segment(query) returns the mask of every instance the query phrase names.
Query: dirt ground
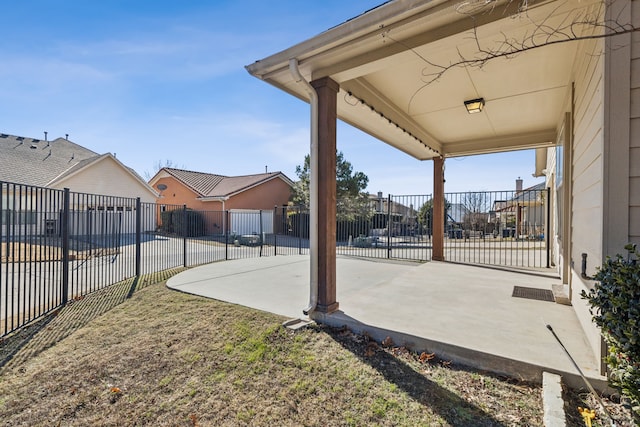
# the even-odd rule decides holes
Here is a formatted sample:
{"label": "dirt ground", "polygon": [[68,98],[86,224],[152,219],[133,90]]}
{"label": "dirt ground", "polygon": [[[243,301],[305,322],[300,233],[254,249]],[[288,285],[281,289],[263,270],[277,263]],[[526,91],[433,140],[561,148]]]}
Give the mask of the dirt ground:
{"label": "dirt ground", "polygon": [[[33,262],[56,261],[62,260],[62,247],[54,242],[38,243],[10,242],[11,243],[3,242],[0,245],[0,262]],[[83,246],[75,244],[69,252],[70,260],[83,259],[94,257],[112,255],[119,253],[119,249],[107,248],[102,248]]]}

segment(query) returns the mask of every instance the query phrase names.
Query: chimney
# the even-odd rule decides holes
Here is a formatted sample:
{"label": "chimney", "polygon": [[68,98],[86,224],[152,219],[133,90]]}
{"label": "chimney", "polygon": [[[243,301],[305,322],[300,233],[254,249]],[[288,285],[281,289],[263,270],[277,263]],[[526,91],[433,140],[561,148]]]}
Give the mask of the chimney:
{"label": "chimney", "polygon": [[65,134],[65,139],[68,140],[68,138],[69,134]]}
{"label": "chimney", "polygon": [[44,131],[45,141],[47,141],[47,136],[48,132],[46,131]]}
{"label": "chimney", "polygon": [[523,189],[523,181],[519,176],[517,180],[516,178],[516,192],[521,192]]}

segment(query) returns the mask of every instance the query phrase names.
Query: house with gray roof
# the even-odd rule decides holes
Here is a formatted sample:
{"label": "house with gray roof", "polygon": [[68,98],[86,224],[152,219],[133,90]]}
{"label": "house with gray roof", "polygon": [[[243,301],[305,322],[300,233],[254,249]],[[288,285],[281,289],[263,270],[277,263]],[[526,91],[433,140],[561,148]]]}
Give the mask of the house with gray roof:
{"label": "house with gray roof", "polygon": [[[0,210],[4,216],[1,232],[6,236],[10,215],[17,215],[21,218],[35,206],[41,206],[36,214],[31,214],[28,219],[22,220],[14,233],[37,234],[41,233],[56,234],[60,232],[58,215],[61,208],[61,198],[39,190],[43,188],[58,190],[67,188],[76,193],[92,194],[110,197],[77,196],[72,203],[71,209],[78,214],[71,219],[72,225],[87,218],[87,212],[92,212],[92,229],[101,224],[118,224],[118,232],[129,233],[134,225],[135,198],[139,197],[141,202],[155,203],[157,193],[132,169],[123,164],[111,153],[99,154],[64,138],[50,140],[18,136],[0,133],[0,182],[2,190],[0,197]],[[145,208],[150,210],[149,219],[145,229],[154,229],[156,220],[152,215],[156,210],[146,203]]]}
{"label": "house with gray roof", "polygon": [[140,197],[143,202],[155,202],[156,192],[132,169],[126,166],[110,153],[100,154],[77,144],[65,138],[58,138],[51,141],[0,133],[0,181],[56,189],[70,188],[70,191],[132,198]]}

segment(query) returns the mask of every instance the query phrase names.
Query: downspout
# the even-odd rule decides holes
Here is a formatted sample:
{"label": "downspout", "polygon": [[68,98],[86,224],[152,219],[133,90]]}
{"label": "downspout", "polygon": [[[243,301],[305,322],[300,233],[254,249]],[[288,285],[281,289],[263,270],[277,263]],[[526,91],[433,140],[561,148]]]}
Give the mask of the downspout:
{"label": "downspout", "polygon": [[318,106],[318,100],[316,91],[306,79],[300,73],[297,59],[293,58],[289,60],[289,69],[296,82],[302,84],[310,97],[311,115],[310,148],[310,229],[309,237],[310,241],[310,287],[309,304],[302,312],[307,315],[316,309],[318,297],[318,261],[317,257],[318,251],[318,120],[317,116]]}

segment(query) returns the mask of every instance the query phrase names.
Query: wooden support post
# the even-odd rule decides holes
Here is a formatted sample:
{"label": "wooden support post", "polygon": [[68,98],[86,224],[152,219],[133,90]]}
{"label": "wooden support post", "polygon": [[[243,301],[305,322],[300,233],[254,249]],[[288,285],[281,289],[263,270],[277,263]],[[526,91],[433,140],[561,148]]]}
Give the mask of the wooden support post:
{"label": "wooden support post", "polygon": [[433,221],[432,260],[437,261],[444,261],[444,230],[445,219],[444,180],[444,158],[440,157],[433,158],[434,165],[433,170]]}
{"label": "wooden support post", "polygon": [[330,313],[338,310],[338,303],[336,299],[336,137],[337,115],[337,94],[340,86],[334,81],[326,77],[311,82],[318,96],[318,255],[318,298],[316,310],[323,313]]}

